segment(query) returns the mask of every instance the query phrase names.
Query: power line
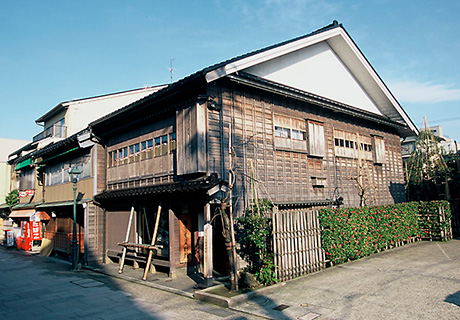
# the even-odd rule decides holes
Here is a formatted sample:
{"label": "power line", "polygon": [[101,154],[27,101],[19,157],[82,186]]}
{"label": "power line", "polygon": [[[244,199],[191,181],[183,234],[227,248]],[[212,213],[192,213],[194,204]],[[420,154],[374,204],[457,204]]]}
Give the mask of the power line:
{"label": "power line", "polygon": [[[453,117],[441,119],[435,120],[430,120],[429,122],[431,126],[434,124],[439,124],[441,123],[453,121],[460,120],[460,116],[456,116],[458,117]],[[417,124],[423,125],[423,123],[419,123]]]}

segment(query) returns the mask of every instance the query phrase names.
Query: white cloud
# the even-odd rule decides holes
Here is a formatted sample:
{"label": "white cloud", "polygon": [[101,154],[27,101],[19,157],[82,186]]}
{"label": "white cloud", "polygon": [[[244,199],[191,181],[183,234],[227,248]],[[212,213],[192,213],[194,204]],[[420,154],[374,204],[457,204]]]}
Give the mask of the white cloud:
{"label": "white cloud", "polygon": [[413,81],[403,81],[401,82],[395,82],[391,83],[390,88],[398,100],[411,103],[434,103],[450,101],[460,101],[460,89],[454,87],[450,85],[440,84],[434,84],[427,82],[422,83]]}

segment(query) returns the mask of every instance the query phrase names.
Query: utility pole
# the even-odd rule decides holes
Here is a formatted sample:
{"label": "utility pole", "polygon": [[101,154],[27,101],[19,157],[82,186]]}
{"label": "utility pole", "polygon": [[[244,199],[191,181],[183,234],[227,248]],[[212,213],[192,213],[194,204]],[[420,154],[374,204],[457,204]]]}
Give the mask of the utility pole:
{"label": "utility pole", "polygon": [[170,72],[170,81],[172,84],[173,80],[173,75],[174,71],[173,64],[174,58],[170,58],[170,67],[168,68]]}

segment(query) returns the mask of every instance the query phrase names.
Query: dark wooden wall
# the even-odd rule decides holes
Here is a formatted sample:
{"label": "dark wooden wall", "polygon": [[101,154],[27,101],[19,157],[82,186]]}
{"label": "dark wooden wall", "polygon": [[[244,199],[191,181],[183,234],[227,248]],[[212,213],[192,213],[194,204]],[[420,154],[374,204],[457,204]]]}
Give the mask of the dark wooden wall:
{"label": "dark wooden wall", "polygon": [[[332,199],[338,195],[344,197],[344,206],[359,206],[359,197],[356,184],[351,178],[357,176],[358,159],[336,156],[334,150],[334,129],[358,134],[368,141],[374,136],[382,137],[385,145],[385,163],[377,164],[368,160],[363,162],[366,173],[365,182],[370,193],[367,204],[384,204],[405,201],[403,186],[404,182],[400,143],[400,139],[394,129],[366,121],[332,112],[323,108],[284,97],[221,81],[220,85],[210,85],[208,94],[218,97],[223,108],[222,115],[217,111],[208,111],[208,166],[226,180],[229,160],[228,151],[230,123],[232,130],[232,142],[236,152],[236,161],[237,183],[234,190],[234,202],[238,203],[237,211],[242,212],[243,208],[249,205],[253,197],[252,178],[256,179],[258,198],[268,197],[275,201],[306,201]],[[305,152],[298,152],[275,149],[273,115],[281,115],[298,119],[312,120],[324,125],[325,157],[314,157]],[[223,145],[219,144],[221,131],[223,135]]]}

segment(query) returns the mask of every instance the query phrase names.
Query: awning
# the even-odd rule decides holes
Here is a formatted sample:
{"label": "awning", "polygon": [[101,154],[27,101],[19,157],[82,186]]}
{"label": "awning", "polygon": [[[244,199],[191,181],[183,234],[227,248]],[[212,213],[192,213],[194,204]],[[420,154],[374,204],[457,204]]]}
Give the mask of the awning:
{"label": "awning", "polygon": [[11,206],[5,203],[4,204],[0,204],[0,209],[5,209],[10,207]]}
{"label": "awning", "polygon": [[41,221],[45,220],[49,220],[51,219],[49,215],[46,212],[42,211],[37,211],[34,209],[32,210],[14,210],[10,213],[9,218],[13,218],[11,219],[18,218],[30,218],[34,213],[37,217],[38,216]]}
{"label": "awning", "polygon": [[46,212],[42,211],[37,211],[36,214],[39,217],[40,221],[51,220],[51,218]]}
{"label": "awning", "polygon": [[14,210],[10,213],[9,218],[30,218],[31,215],[35,213],[35,209],[31,209],[33,210]]}
{"label": "awning", "polygon": [[[48,208],[53,207],[72,206],[73,204],[73,200],[70,201],[51,202],[49,202],[43,203],[39,205],[36,206],[36,208]],[[82,204],[90,201],[93,199],[80,199],[82,200],[77,200],[77,204]]]}
{"label": "awning", "polygon": [[20,162],[16,165],[15,170],[19,170],[30,165],[31,163],[32,162],[30,157],[26,159],[21,162]]}
{"label": "awning", "polygon": [[18,204],[12,207],[12,209],[18,210],[21,209],[30,209],[34,208],[44,202],[42,201],[35,203],[28,203]]}
{"label": "awning", "polygon": [[201,191],[207,191],[222,182],[218,180],[216,175],[213,174],[206,179],[194,181],[177,182],[154,185],[128,188],[111,190],[103,191],[95,196],[95,201],[105,201],[113,199],[118,199],[122,198],[133,197],[169,195],[177,195]]}

